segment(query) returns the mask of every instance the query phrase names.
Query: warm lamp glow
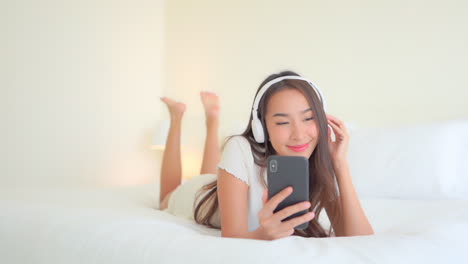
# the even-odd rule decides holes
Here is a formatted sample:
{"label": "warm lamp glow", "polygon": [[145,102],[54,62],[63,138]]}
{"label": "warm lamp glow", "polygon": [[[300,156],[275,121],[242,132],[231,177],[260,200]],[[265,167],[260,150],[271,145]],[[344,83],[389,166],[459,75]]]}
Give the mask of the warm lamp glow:
{"label": "warm lamp glow", "polygon": [[151,145],[150,149],[155,150],[163,151],[165,149],[165,145]]}

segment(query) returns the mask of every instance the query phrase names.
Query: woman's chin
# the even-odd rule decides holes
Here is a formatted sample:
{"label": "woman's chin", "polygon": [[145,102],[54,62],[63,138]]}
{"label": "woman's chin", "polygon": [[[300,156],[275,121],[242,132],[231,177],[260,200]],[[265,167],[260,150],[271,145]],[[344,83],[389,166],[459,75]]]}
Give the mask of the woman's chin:
{"label": "woman's chin", "polygon": [[295,156],[304,157],[308,160],[311,155],[310,151],[297,152],[293,151],[290,151],[286,154],[284,155],[291,156]]}

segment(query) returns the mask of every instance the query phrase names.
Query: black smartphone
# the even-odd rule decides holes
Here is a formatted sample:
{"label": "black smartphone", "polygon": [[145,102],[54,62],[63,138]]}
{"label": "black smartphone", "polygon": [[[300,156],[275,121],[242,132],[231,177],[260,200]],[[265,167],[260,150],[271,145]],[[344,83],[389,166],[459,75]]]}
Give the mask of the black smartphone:
{"label": "black smartphone", "polygon": [[[274,211],[274,213],[281,210],[286,207],[305,201],[309,201],[309,166],[308,161],[305,157],[293,156],[283,156],[273,155],[268,157],[267,162],[268,200],[270,199],[278,193],[289,186],[293,186],[293,192],[281,202]],[[308,212],[308,208],[304,210],[296,213],[282,220],[285,221],[302,215]],[[308,222],[307,222],[295,227],[295,229],[302,230],[308,228]]]}

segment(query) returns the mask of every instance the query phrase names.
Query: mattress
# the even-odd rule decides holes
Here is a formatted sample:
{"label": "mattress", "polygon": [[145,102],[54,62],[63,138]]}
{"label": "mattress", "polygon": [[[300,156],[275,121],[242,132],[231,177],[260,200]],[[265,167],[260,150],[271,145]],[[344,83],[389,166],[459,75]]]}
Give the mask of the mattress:
{"label": "mattress", "polygon": [[155,183],[137,186],[112,188],[46,190],[5,190],[1,192],[0,209],[0,263],[195,263],[375,263],[468,263],[468,200],[447,200],[360,199],[362,206],[375,231],[375,235],[367,236],[320,238],[305,238],[293,236],[273,241],[266,241],[232,238],[221,238],[219,230],[198,225],[191,220],[175,216],[165,211],[158,210],[158,187]]}

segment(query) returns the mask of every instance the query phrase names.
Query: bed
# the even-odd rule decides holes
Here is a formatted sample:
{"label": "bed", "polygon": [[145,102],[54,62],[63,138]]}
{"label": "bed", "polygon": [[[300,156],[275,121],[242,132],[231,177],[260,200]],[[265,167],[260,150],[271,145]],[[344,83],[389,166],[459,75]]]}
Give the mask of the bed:
{"label": "bed", "polygon": [[[0,204],[0,263],[7,263],[348,263],[468,263],[468,174],[466,169],[468,124],[465,120],[434,125],[425,125],[396,129],[358,129],[354,131],[349,153],[353,179],[363,207],[373,227],[376,234],[371,236],[316,238],[289,237],[273,241],[221,238],[220,231],[195,224],[192,219],[185,219],[157,209],[159,188],[157,181],[137,186],[100,188],[2,190]],[[329,224],[326,214],[322,214],[320,221],[325,225]],[[414,152],[420,155],[409,160],[406,156]],[[424,135],[415,141],[414,136],[423,131]]]}

